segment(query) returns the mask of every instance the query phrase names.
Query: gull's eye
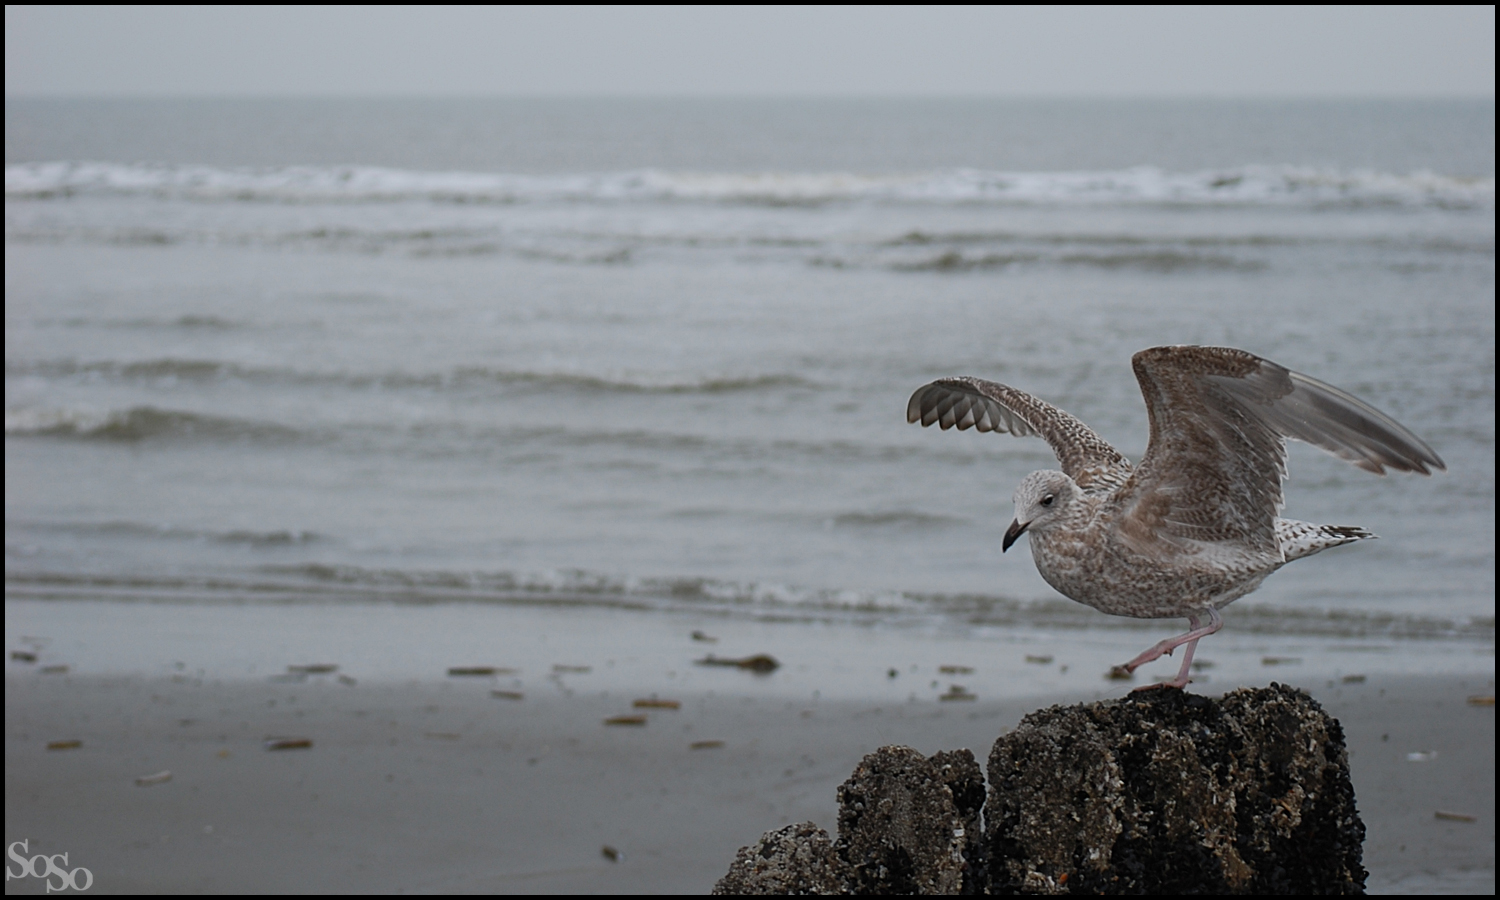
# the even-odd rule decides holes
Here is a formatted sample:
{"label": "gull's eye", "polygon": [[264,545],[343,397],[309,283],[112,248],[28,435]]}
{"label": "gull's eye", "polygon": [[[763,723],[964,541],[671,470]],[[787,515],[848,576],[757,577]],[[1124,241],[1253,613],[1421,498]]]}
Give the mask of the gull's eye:
{"label": "gull's eye", "polygon": [[1051,507],[1055,501],[1055,496],[1051,494],[1047,494],[1041,500],[1041,505],[1045,507]]}

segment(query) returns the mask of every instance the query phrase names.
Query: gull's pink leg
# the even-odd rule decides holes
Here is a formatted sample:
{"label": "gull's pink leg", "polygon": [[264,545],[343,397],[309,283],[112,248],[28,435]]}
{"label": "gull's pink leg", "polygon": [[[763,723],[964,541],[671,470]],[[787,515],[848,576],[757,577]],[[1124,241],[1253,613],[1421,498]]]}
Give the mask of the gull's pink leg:
{"label": "gull's pink leg", "polygon": [[1174,680],[1157,685],[1145,686],[1136,690],[1158,687],[1169,687],[1184,688],[1189,682],[1188,673],[1198,640],[1221,629],[1223,625],[1223,619],[1216,609],[1211,607],[1207,610],[1209,621],[1207,625],[1199,627],[1199,616],[1188,616],[1191,631],[1160,642],[1123,666],[1126,672],[1132,672],[1141,665],[1159,658],[1164,655],[1170,655],[1176,647],[1187,644],[1182,665],[1177,676]]}
{"label": "gull's pink leg", "polygon": [[1171,681],[1159,683],[1161,687],[1172,687],[1180,689],[1185,688],[1190,681],[1189,672],[1198,641],[1194,639],[1186,644],[1183,662],[1175,679]]}
{"label": "gull's pink leg", "polygon": [[1123,666],[1126,672],[1133,673],[1135,669],[1164,655],[1170,655],[1174,649],[1184,643],[1194,640],[1193,633],[1199,629],[1199,618],[1195,616],[1189,616],[1190,629],[1188,633],[1172,638],[1162,640]]}

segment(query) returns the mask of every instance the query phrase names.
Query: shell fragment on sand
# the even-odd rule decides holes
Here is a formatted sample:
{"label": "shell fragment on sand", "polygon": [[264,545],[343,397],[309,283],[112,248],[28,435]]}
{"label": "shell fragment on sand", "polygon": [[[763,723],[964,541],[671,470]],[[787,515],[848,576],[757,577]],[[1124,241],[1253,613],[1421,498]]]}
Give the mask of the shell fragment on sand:
{"label": "shell fragment on sand", "polygon": [[312,739],[301,737],[282,737],[278,738],[267,738],[262,745],[268,751],[277,751],[299,749],[311,749],[313,745]]}
{"label": "shell fragment on sand", "polygon": [[680,701],[652,698],[634,700],[632,706],[639,709],[662,709],[675,710],[679,709],[681,705]]}
{"label": "shell fragment on sand", "polygon": [[697,665],[712,666],[735,667],[763,674],[771,672],[780,667],[780,663],[772,657],[766,654],[758,654],[752,656],[735,659],[721,658],[710,655],[702,659],[694,661]]}
{"label": "shell fragment on sand", "polygon": [[627,714],[606,718],[603,723],[607,726],[645,726],[647,723],[647,716],[643,714]]}

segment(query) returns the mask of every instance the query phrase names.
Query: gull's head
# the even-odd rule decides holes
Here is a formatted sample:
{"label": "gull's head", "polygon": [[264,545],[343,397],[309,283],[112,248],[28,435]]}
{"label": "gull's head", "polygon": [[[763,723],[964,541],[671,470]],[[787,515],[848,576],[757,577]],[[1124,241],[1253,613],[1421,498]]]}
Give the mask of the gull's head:
{"label": "gull's head", "polygon": [[1007,530],[1002,543],[1002,552],[1006,551],[1026,531],[1042,532],[1063,519],[1064,511],[1079,494],[1079,489],[1071,477],[1060,471],[1043,470],[1031,473],[1020,484],[1014,493],[1015,519]]}

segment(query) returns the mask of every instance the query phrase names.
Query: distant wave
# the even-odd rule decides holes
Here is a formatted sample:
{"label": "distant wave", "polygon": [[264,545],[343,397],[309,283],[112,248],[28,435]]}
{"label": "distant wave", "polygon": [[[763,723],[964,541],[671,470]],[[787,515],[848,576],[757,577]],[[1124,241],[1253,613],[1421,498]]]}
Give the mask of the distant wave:
{"label": "distant wave", "polygon": [[[504,461],[506,465],[551,464],[558,452],[585,454],[571,465],[608,468],[639,457],[622,451],[650,451],[659,463],[668,458],[691,460],[696,467],[708,459],[721,466],[762,465],[768,460],[815,460],[849,465],[860,461],[912,458],[967,464],[984,457],[979,449],[938,448],[934,445],[877,444],[846,440],[771,440],[758,436],[707,435],[658,427],[618,428],[599,427],[587,420],[563,424],[523,425],[500,421],[457,422],[443,425],[376,417],[362,422],[329,422],[298,427],[279,423],[206,415],[143,405],[104,411],[29,406],[7,408],[5,422],[7,439],[60,439],[131,445],[148,441],[158,445],[205,442],[314,445],[367,455],[375,445],[381,453],[428,453],[439,447],[445,453]],[[945,525],[947,521],[904,512],[892,514],[856,512],[825,519],[831,527],[886,525],[916,527]]]}
{"label": "distant wave", "polygon": [[[6,198],[50,199],[86,194],[142,195],[210,202],[255,201],[337,203],[411,200],[456,203],[602,202],[681,202],[800,205],[858,201],[957,204],[985,203],[1074,204],[1380,205],[1493,209],[1495,177],[1258,165],[1178,174],[1147,166],[1103,172],[1004,172],[964,169],[878,175],[830,172],[693,173],[654,170],[547,176],[498,173],[430,172],[354,166],[242,169],[201,166],[56,161],[12,164],[5,167]],[[162,236],[143,232],[137,240],[150,242]]]}
{"label": "distant wave", "polygon": [[7,521],[7,527],[30,531],[39,531],[115,537],[182,540],[268,548],[304,545],[322,541],[323,537],[315,532],[297,529],[277,529],[262,531],[237,529],[224,531],[188,528],[169,524],[153,524],[129,521],[80,522],[27,522]]}
{"label": "distant wave", "polygon": [[103,411],[25,407],[7,409],[5,415],[5,433],[7,437],[36,436],[119,442],[134,442],[157,438],[182,439],[251,439],[261,441],[284,442],[303,438],[303,433],[286,426],[141,405],[122,410]]}
{"label": "distant wave", "polygon": [[[320,563],[261,566],[249,572],[202,577],[154,576],[6,571],[6,596],[34,599],[110,599],[148,602],[231,603],[247,602],[294,603],[380,602],[406,604],[467,603],[625,608],[647,611],[687,610],[753,618],[862,621],[883,623],[958,622],[966,627],[1015,626],[1066,629],[1160,629],[1160,622],[1104,616],[1085,606],[1061,599],[1028,601],[994,595],[816,589],[778,583],[732,581],[708,578],[628,578],[581,570],[538,572],[409,570]],[[1236,632],[1387,639],[1456,639],[1494,641],[1493,616],[1458,620],[1345,610],[1328,611],[1247,604],[1234,607]]]}
{"label": "distant wave", "polygon": [[[436,258],[496,258],[585,267],[625,267],[680,260],[688,255],[727,261],[801,265],[827,269],[929,273],[1000,272],[1014,268],[1121,270],[1161,274],[1265,271],[1289,255],[1283,251],[1313,247],[1381,252],[1375,263],[1401,271],[1471,255],[1494,256],[1494,237],[1481,234],[1463,237],[1355,232],[1309,235],[1280,216],[1264,223],[1266,231],[1232,234],[1197,234],[1170,227],[1146,234],[1099,229],[1102,219],[1075,220],[1075,230],[975,230],[911,229],[903,221],[912,208],[899,209],[895,227],[829,231],[803,215],[779,217],[725,215],[708,227],[695,216],[661,215],[602,217],[580,229],[578,217],[543,215],[525,224],[503,224],[452,206],[434,215],[466,222],[465,227],[409,228],[382,225],[380,215],[358,225],[343,222],[310,228],[308,218],[347,219],[356,213],[344,205],[280,216],[239,215],[244,210],[221,208],[218,215],[181,216],[166,208],[155,211],[169,221],[145,227],[95,215],[57,216],[42,206],[23,211],[8,209],[5,237],[8,244],[98,244],[120,247],[206,246]],[[175,327],[226,330],[245,327],[245,323],[208,316],[183,316]],[[138,320],[110,323],[112,327],[154,327],[163,324]],[[1413,259],[1412,254],[1432,254],[1441,259]],[[802,234],[776,233],[788,227]]]}
{"label": "distant wave", "polygon": [[878,512],[851,512],[839,514],[827,521],[833,527],[880,528],[890,527],[909,528],[946,527],[966,523],[965,519],[958,517],[928,514],[910,510],[891,510]]}
{"label": "distant wave", "polygon": [[[924,258],[890,263],[889,268],[896,271],[921,272],[957,272],[1005,268],[1034,263],[1046,263],[1071,267],[1111,269],[1134,269],[1164,273],[1182,271],[1256,271],[1266,268],[1266,264],[1258,260],[1241,260],[1230,256],[1159,249],[1112,253],[1075,253],[1051,256],[1035,253],[998,253],[968,254],[950,249]],[[821,257],[815,264],[840,266],[840,262]]]}
{"label": "distant wave", "polygon": [[[817,386],[801,376],[784,373],[726,375],[684,379],[667,376],[609,376],[574,372],[536,371],[464,366],[441,372],[376,372],[318,371],[271,366],[260,367],[197,359],[162,358],[127,362],[120,361],[6,360],[6,376],[37,376],[49,378],[90,377],[128,383],[192,382],[197,383],[231,380],[280,385],[331,385],[357,389],[376,387],[387,389],[413,388],[432,389],[513,385],[543,391],[551,390],[637,394],[719,394]],[[14,411],[18,428],[46,427],[49,414]],[[75,423],[92,427],[101,424],[78,412]],[[11,411],[7,411],[7,433],[11,433]]]}
{"label": "distant wave", "polygon": [[536,372],[492,369],[480,367],[462,367],[453,373],[453,380],[461,382],[472,381],[527,385],[542,388],[560,388],[612,392],[654,394],[686,394],[693,393],[716,394],[793,387],[813,387],[813,382],[799,376],[787,374],[774,374],[714,377],[683,380],[670,378],[626,377],[613,378],[576,373]]}

